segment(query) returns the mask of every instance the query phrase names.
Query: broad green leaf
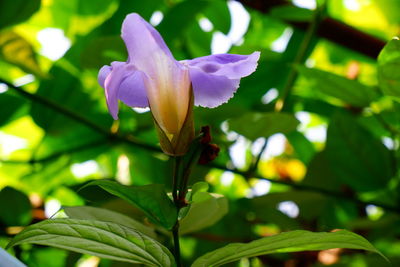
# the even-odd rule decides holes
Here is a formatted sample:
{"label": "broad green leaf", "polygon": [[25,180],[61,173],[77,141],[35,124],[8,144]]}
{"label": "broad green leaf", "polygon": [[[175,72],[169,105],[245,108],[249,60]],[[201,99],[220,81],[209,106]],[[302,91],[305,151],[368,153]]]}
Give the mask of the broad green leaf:
{"label": "broad green leaf", "polygon": [[187,30],[189,26],[193,23],[197,23],[196,15],[207,7],[209,3],[208,1],[197,1],[195,5],[189,1],[184,1],[176,4],[164,14],[164,18],[158,27],[158,29],[168,45],[171,45],[173,40],[179,37],[183,32]]}
{"label": "broad green leaf", "polygon": [[154,184],[142,186],[126,186],[110,180],[99,180],[88,183],[85,187],[88,186],[97,185],[108,192],[127,201],[140,209],[155,223],[157,223],[170,230],[175,224],[177,217],[177,209],[171,200],[167,195],[164,188],[164,185],[158,184]]}
{"label": "broad green leaf", "polygon": [[262,113],[258,113],[254,112],[245,114],[237,118],[232,119],[228,121],[230,130],[232,130],[250,139],[250,140],[254,140],[260,137],[268,137],[274,134],[279,133],[287,134],[295,130],[299,122],[292,114],[286,113],[276,113],[272,112]]}
{"label": "broad green leaf", "polygon": [[200,191],[194,194],[192,198],[192,202],[190,205],[189,210],[185,217],[180,221],[180,226],[179,230],[181,235],[197,231],[210,226],[214,224],[227,214],[228,210],[228,200],[224,196],[216,194],[212,194],[205,192]]}
{"label": "broad green leaf", "polygon": [[270,12],[269,15],[272,17],[280,19],[285,21],[306,22],[311,20],[313,16],[313,11],[309,9],[296,7],[297,6],[287,5],[281,5],[283,6],[278,6],[273,8]]}
{"label": "broad green leaf", "polygon": [[356,120],[349,115],[342,113],[338,113],[333,116],[328,128],[326,147],[325,151],[330,164],[331,168],[342,183],[347,184],[357,191],[373,191],[379,189],[385,188],[393,173],[390,153],[388,149],[368,131],[361,127]]}
{"label": "broad green leaf", "polygon": [[[90,120],[93,123],[100,125],[105,129],[111,125],[112,118],[105,112],[99,112],[98,108],[99,102],[94,100],[92,96],[85,91],[85,85],[81,82],[80,77],[55,64],[50,71],[51,78],[41,82],[36,94],[41,97],[45,98],[58,105],[63,109],[69,109],[75,116]],[[40,103],[34,102],[31,108],[31,116],[38,125],[49,133],[55,135],[59,138],[72,132],[72,134],[77,131],[76,127],[82,127],[82,123],[78,123],[74,120],[66,116],[54,111],[55,110]],[[93,129],[83,126],[91,132],[81,136],[86,137],[93,133]]]}
{"label": "broad green leaf", "polygon": [[0,59],[4,60],[4,61],[14,65],[21,68],[25,72],[34,74],[39,76],[44,77],[45,75],[41,70],[37,60],[36,55],[31,44],[22,36],[12,31],[8,30],[0,32]]}
{"label": "broad green leaf", "polygon": [[0,1],[0,29],[9,26],[16,24],[28,19],[30,17],[40,8],[41,0],[28,0],[30,1],[22,0],[15,0],[11,1]]}
{"label": "broad green leaf", "polygon": [[293,132],[286,134],[286,137],[290,143],[293,147],[296,155],[303,163],[308,164],[315,154],[315,149],[313,144],[301,133],[297,131],[293,131]]}
{"label": "broad green leaf", "polygon": [[226,1],[210,1],[210,2],[207,8],[203,12],[206,17],[211,21],[214,27],[214,30],[217,30],[222,32],[227,35],[229,31],[231,26],[231,16]]}
{"label": "broad green leaf", "polygon": [[86,46],[81,55],[81,66],[84,68],[94,68],[98,69],[105,65],[106,65],[113,61],[117,60],[124,61],[127,57],[126,49],[124,43],[119,35],[113,35],[109,36],[103,36],[91,39]]}
{"label": "broad green leaf", "polygon": [[21,106],[22,107],[25,102],[22,98],[21,98],[7,93],[3,93],[0,98],[0,126],[1,126],[9,121],[13,119],[13,115],[17,113],[18,109],[19,111]]}
{"label": "broad green leaf", "polygon": [[298,67],[298,71],[307,79],[307,81],[311,83],[313,90],[338,99],[342,101],[346,104],[357,107],[367,107],[373,101],[377,98],[377,92],[371,87],[365,85],[359,82],[354,80],[350,80],[344,77],[328,72],[316,69],[312,69],[304,67]]}
{"label": "broad green leaf", "polygon": [[155,239],[157,237],[155,233],[154,229],[144,225],[137,221],[132,218],[117,212],[112,211],[107,209],[100,208],[87,206],[73,206],[69,207],[63,207],[64,210],[68,217],[74,219],[95,220],[99,221],[116,223],[136,230],[150,237]]}
{"label": "broad green leaf", "polygon": [[329,233],[325,232],[314,232],[299,230],[294,231],[285,232],[272,236],[267,237],[247,243],[236,243],[230,244],[222,248],[217,249],[202,256],[193,263],[191,267],[215,267],[245,258],[275,253],[280,253],[304,251],[324,250],[334,248],[339,248],[360,249],[380,254],[383,258],[387,259],[365,239],[357,234],[344,230]]}
{"label": "broad green leaf", "polygon": [[379,85],[384,94],[396,97],[400,97],[400,75],[399,71],[400,63],[400,39],[393,39],[388,42],[381,52],[378,57],[378,75]]}
{"label": "broad green leaf", "polygon": [[20,233],[12,239],[8,247],[26,243],[50,246],[109,259],[133,263],[140,263],[149,266],[173,266],[174,262],[173,257],[168,249],[153,239],[135,230],[115,223],[85,220],[71,219],[50,219],[27,227]]}
{"label": "broad green leaf", "polygon": [[0,222],[8,226],[20,226],[29,224],[32,218],[32,208],[29,200],[27,196],[23,193],[11,187],[4,187],[0,192],[0,203],[4,203],[0,207]]}
{"label": "broad green leaf", "polygon": [[198,192],[207,192],[209,188],[209,186],[207,182],[199,182],[195,183],[192,187],[191,194],[194,195]]}
{"label": "broad green leaf", "polygon": [[209,55],[211,52],[211,46],[212,36],[213,36],[212,32],[204,32],[200,27],[198,23],[193,23],[188,29],[185,37],[187,48],[191,58],[199,57]]}

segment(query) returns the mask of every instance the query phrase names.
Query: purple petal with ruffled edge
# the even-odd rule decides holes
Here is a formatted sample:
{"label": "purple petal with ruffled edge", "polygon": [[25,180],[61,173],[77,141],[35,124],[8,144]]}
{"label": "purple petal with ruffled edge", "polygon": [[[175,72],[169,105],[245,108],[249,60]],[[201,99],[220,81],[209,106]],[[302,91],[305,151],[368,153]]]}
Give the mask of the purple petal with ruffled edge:
{"label": "purple petal with ruffled edge", "polygon": [[182,61],[182,63],[188,66],[193,88],[195,101],[195,105],[212,108],[216,107],[228,101],[234,94],[239,86],[240,78],[247,76],[254,72],[257,66],[257,62],[261,52],[255,52],[249,55],[221,54],[202,57],[191,60]]}
{"label": "purple petal with ruffled edge", "polygon": [[107,105],[110,113],[116,121],[118,118],[118,100],[120,99],[126,104],[132,107],[148,107],[148,102],[144,85],[142,72],[135,70],[134,66],[123,62],[114,62],[109,66],[103,66],[100,70],[98,76],[98,82],[105,90]]}

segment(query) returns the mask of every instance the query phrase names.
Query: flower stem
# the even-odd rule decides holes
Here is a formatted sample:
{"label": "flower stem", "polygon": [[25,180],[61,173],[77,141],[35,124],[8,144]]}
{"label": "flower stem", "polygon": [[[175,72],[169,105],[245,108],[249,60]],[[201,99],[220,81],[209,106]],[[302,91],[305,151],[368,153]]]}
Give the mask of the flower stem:
{"label": "flower stem", "polygon": [[176,205],[178,201],[178,191],[179,191],[178,187],[179,181],[179,177],[181,161],[181,157],[177,156],[172,158],[174,162],[173,165],[173,179],[172,190],[173,200]]}
{"label": "flower stem", "polygon": [[[180,202],[178,197],[178,193],[179,189],[178,188],[180,173],[181,157],[177,156],[178,157],[173,157],[174,164],[173,165],[173,186],[172,184],[173,190],[172,189],[173,200],[175,205],[177,209],[178,214],[181,207],[180,206]],[[173,235],[174,251],[174,255],[177,267],[181,267],[180,247],[179,238],[179,221],[177,217],[177,220],[172,230]]]}
{"label": "flower stem", "polygon": [[179,233],[179,222],[178,219],[172,231],[173,235],[174,245],[174,255],[177,267],[182,267],[181,261],[180,250]]}

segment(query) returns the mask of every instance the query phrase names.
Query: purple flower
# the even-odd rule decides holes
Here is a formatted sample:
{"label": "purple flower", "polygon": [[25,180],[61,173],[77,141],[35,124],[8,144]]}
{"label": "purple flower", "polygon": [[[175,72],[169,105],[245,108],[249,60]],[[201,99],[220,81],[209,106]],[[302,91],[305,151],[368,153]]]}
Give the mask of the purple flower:
{"label": "purple flower", "polygon": [[158,32],[138,14],[132,13],[125,18],[122,28],[122,38],[126,45],[129,55],[126,62],[112,62],[110,66],[103,66],[100,70],[98,77],[99,84],[105,89],[106,98],[109,111],[114,119],[118,119],[118,99],[131,107],[150,107],[152,113],[156,123],[170,140],[174,136],[179,135],[191,109],[192,89],[194,98],[194,105],[199,106],[213,108],[225,103],[232,97],[239,86],[240,79],[251,74],[256,68],[260,53],[256,52],[250,55],[219,54],[202,57],[191,60],[176,61]]}

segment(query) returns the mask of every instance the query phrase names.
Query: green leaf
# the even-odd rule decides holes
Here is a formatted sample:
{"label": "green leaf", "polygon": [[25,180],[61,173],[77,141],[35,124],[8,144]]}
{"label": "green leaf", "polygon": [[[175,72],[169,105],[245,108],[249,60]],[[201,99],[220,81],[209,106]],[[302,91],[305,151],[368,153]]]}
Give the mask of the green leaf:
{"label": "green leaf", "polygon": [[250,140],[254,140],[260,137],[268,137],[274,134],[279,133],[287,134],[295,130],[299,122],[292,114],[286,113],[276,113],[272,112],[262,113],[248,113],[236,118],[229,120],[229,128],[234,131],[250,139]]}
{"label": "green leaf", "polygon": [[388,42],[381,52],[378,57],[378,75],[379,85],[384,94],[396,97],[400,97],[400,75],[399,71],[400,63],[400,39],[393,39]]}
{"label": "green leaf", "polygon": [[[105,129],[111,125],[111,119],[108,113],[102,112],[100,113],[98,108],[99,102],[93,99],[92,95],[85,91],[86,87],[81,81],[78,73],[72,74],[70,71],[63,68],[58,65],[54,65],[49,72],[51,78],[46,80],[41,81],[40,85],[36,93],[39,97],[45,98],[58,105],[73,112],[77,116],[82,117],[84,121],[87,118],[95,124],[102,125]],[[57,135],[58,138],[70,133],[74,134],[77,130],[77,127],[82,127],[91,132],[81,136],[85,137],[93,134],[93,130],[67,117],[40,103],[34,102],[31,108],[31,115],[37,125],[38,125],[50,134]]]}
{"label": "green leaf", "polygon": [[144,225],[137,221],[132,218],[117,212],[112,211],[107,209],[100,208],[87,206],[75,206],[71,207],[63,207],[64,210],[68,217],[74,219],[95,220],[99,221],[116,223],[136,230],[150,237],[155,239],[157,237],[155,233],[154,229]]}
{"label": "green leaf", "polygon": [[200,191],[194,194],[192,198],[193,200],[186,215],[180,222],[180,226],[179,230],[181,235],[197,231],[202,229],[213,225],[228,213],[228,200],[224,196],[216,194],[212,194],[205,192]]}
{"label": "green leaf", "polygon": [[207,192],[209,188],[209,184],[206,182],[201,182],[203,181],[195,183],[192,187],[191,194],[194,195],[198,192]]}
{"label": "green leaf", "polygon": [[101,36],[90,40],[81,54],[80,60],[82,68],[94,68],[98,69],[114,60],[124,61],[127,56],[126,49],[124,43],[119,35],[113,35],[109,36]]}
{"label": "green leaf", "polygon": [[142,186],[126,186],[110,180],[99,180],[88,183],[85,187],[95,185],[97,185],[108,192],[127,201],[140,209],[155,223],[159,224],[167,229],[171,229],[175,224],[177,217],[177,209],[171,200],[167,195],[165,191],[164,185],[158,184],[154,184]]}
{"label": "green leaf", "polygon": [[[29,200],[27,196],[23,193],[11,187],[4,187],[0,192],[0,203],[4,204],[0,205],[0,222],[8,226],[18,226],[25,225],[29,224],[32,219],[32,208]],[[5,204],[4,203],[9,203],[9,205]]]}
{"label": "green leaf", "polygon": [[130,228],[115,223],[73,219],[50,219],[27,227],[20,233],[12,239],[8,246],[9,247],[25,243],[35,244],[55,247],[69,250],[77,252],[125,262],[145,264],[147,266],[174,266],[174,261],[172,255],[163,245],[143,234]]}
{"label": "green leaf", "polygon": [[313,144],[301,133],[297,131],[294,131],[286,135],[286,137],[290,143],[293,147],[296,155],[303,163],[308,164],[311,160],[315,154],[315,149]]}
{"label": "green leaf", "polygon": [[349,185],[354,189],[358,191],[372,191],[385,188],[393,174],[393,169],[391,163],[391,157],[388,149],[368,131],[359,125],[356,120],[349,115],[342,113],[336,113],[333,117],[329,125],[328,129],[326,145],[326,154],[332,169],[338,178],[344,183]]}
{"label": "green leaf", "polygon": [[18,112],[25,102],[22,98],[6,93],[2,93],[0,99],[0,126],[1,126],[14,119],[16,119],[12,116],[17,113],[18,115]]}
{"label": "green leaf", "polygon": [[304,76],[311,85],[316,92],[320,92],[324,94],[338,99],[342,101],[346,104],[357,107],[367,107],[373,101],[377,98],[377,94],[372,87],[367,86],[359,82],[354,80],[350,80],[344,77],[331,73],[316,69],[312,69],[304,67],[298,67],[298,71]]}
{"label": "green leaf", "polygon": [[168,45],[172,45],[172,41],[180,36],[184,32],[185,32],[192,23],[197,23],[196,19],[196,15],[209,5],[209,1],[196,1],[195,5],[189,1],[183,1],[175,5],[164,14],[164,18],[158,27],[159,31]]}
{"label": "green leaf", "polygon": [[283,6],[278,6],[273,8],[270,12],[269,15],[272,17],[287,21],[302,22],[306,22],[311,20],[313,16],[313,11],[309,9],[296,7],[297,6],[287,5],[281,5]]}
{"label": "green leaf", "polygon": [[0,1],[0,28],[2,28],[16,24],[28,19],[30,17],[40,8],[41,0],[28,0],[30,1],[22,0],[15,0],[11,1]]}
{"label": "green leaf", "polygon": [[213,267],[218,266],[245,258],[275,253],[322,250],[334,248],[339,248],[360,249],[377,253],[386,259],[384,255],[377,250],[364,238],[354,233],[344,230],[329,233],[323,232],[318,233],[300,230],[285,232],[272,236],[267,237],[247,243],[236,243],[230,244],[222,248],[217,249],[202,256],[193,263],[191,267]]}
{"label": "green leaf", "polygon": [[1,59],[20,68],[25,72],[34,74],[43,77],[47,76],[42,72],[37,60],[36,55],[31,44],[24,38],[20,35],[12,31],[2,31],[0,34],[0,59]]}
{"label": "green leaf", "polygon": [[222,32],[227,35],[229,31],[231,26],[231,17],[229,9],[226,1],[210,1],[209,5],[208,6],[204,11],[204,15],[211,21],[214,27],[214,30],[217,30]]}

